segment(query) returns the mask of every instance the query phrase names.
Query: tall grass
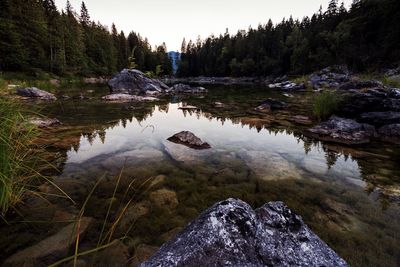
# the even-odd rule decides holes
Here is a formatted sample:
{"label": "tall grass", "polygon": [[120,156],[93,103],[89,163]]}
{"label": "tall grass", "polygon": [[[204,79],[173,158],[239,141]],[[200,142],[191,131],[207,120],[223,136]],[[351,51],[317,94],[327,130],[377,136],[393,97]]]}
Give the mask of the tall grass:
{"label": "tall grass", "polygon": [[0,98],[0,186],[0,213],[3,217],[10,208],[20,201],[26,191],[29,188],[30,182],[37,174],[34,169],[33,152],[29,147],[30,139],[31,141],[35,134],[34,127],[24,122],[25,118],[21,115],[19,106],[9,101]]}
{"label": "tall grass", "polygon": [[320,94],[314,99],[313,106],[313,112],[314,116],[318,118],[320,121],[328,119],[331,115],[336,114],[334,113],[338,111],[341,101],[340,97],[337,93],[329,91],[324,91],[324,92]]}

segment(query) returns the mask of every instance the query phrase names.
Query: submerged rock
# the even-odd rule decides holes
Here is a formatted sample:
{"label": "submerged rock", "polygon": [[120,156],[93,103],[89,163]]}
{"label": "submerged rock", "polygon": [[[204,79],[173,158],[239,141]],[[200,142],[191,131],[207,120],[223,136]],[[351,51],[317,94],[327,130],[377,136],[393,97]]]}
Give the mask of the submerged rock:
{"label": "submerged rock", "polygon": [[204,142],[199,138],[189,131],[183,131],[181,132],[176,134],[171,137],[170,137],[166,140],[179,144],[181,144],[194,149],[208,149],[212,147],[208,144],[209,143]]}
{"label": "submerged rock", "polygon": [[381,139],[388,142],[400,144],[400,124],[389,124],[391,125],[386,125],[378,129],[378,133],[380,138]]}
{"label": "submerged rock", "polygon": [[[10,257],[5,261],[3,266],[35,266],[37,265],[41,266],[41,261],[43,263],[49,260],[59,259],[67,256],[68,251],[71,246],[75,243],[78,233],[81,239],[94,219],[87,217],[82,217],[79,223],[79,228],[77,223],[72,223],[65,227],[55,234],[45,239],[37,244],[23,250],[15,254]],[[53,263],[52,261],[47,263]]]}
{"label": "submerged rock", "polygon": [[150,193],[149,198],[150,200],[156,207],[161,208],[166,208],[170,210],[171,210],[175,209],[178,205],[179,204],[176,192],[164,188]]}
{"label": "submerged rock", "polygon": [[327,141],[346,144],[360,144],[369,143],[372,138],[376,136],[376,132],[375,127],[368,124],[363,124],[359,123],[354,120],[350,119],[346,119],[334,116],[332,116],[327,122],[323,122],[316,126],[305,131],[304,134],[309,137],[318,139],[323,141]]}
{"label": "submerged rock", "polygon": [[193,149],[184,145],[179,144],[168,141],[163,142],[163,143],[165,151],[172,159],[178,162],[189,163],[194,163],[203,162],[206,158],[212,154],[212,151],[209,149],[203,149],[201,150],[197,149]]}
{"label": "submerged rock", "polygon": [[285,108],[286,106],[287,108],[287,104],[285,103],[284,102],[269,98],[261,103],[260,104],[260,105],[255,108],[256,111],[263,112],[269,112],[275,110],[280,110]]}
{"label": "submerged rock", "polygon": [[162,246],[158,252],[147,261],[141,264],[142,267],[157,266],[347,266],[346,262],[342,259],[326,244],[305,225],[301,217],[297,215],[281,202],[271,202],[258,209],[254,210],[246,203],[240,200],[228,199],[215,205],[204,212],[173,239]]}
{"label": "submerged rock", "polygon": [[160,81],[156,79],[152,79],[145,76],[145,74],[138,70],[132,69],[124,69],[110,80],[108,84],[112,93],[121,93],[134,95],[141,94],[146,94],[150,95],[159,94],[163,93],[166,90],[170,88]]}
{"label": "submerged rock", "polygon": [[43,90],[39,89],[35,87],[31,87],[29,88],[21,88],[17,89],[17,95],[25,97],[34,98],[36,98],[42,100],[57,100],[57,99],[54,94],[47,92]]}
{"label": "submerged rock", "polygon": [[189,85],[183,84],[179,83],[181,84],[176,84],[169,89],[168,91],[172,93],[193,94],[198,94],[207,93],[207,90],[203,87],[193,87]]}

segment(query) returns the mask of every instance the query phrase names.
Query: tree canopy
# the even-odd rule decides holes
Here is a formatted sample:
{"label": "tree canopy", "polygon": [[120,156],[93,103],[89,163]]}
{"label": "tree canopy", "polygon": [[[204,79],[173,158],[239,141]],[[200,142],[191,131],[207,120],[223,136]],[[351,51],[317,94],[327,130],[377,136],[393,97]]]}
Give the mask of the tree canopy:
{"label": "tree canopy", "polygon": [[325,13],[321,9],[311,17],[305,17],[300,21],[290,17],[275,25],[270,19],[265,25],[259,25],[257,29],[250,29],[238,32],[232,36],[227,33],[217,37],[211,36],[204,40],[195,42],[183,40],[181,50],[182,54],[178,72],[179,76],[258,76],[277,75],[289,73],[296,74],[305,74],[329,65],[346,64],[355,71],[362,71],[387,67],[391,65],[400,63],[400,28],[398,20],[400,16],[400,0],[363,0],[353,1],[350,11],[346,9],[343,3],[339,4],[337,0],[331,0]]}
{"label": "tree canopy", "polygon": [[110,30],[99,22],[92,21],[86,4],[82,2],[79,16],[68,0],[64,10],[59,11],[53,0],[0,0],[0,70],[7,71],[28,71],[38,69],[59,74],[98,75],[108,75],[129,66],[129,60],[132,50],[137,61],[135,66],[141,70],[161,74],[172,74],[172,61],[168,58],[165,43],[154,49],[152,49],[147,40],[135,32],[131,32],[126,37],[124,32],[118,32],[114,24]]}

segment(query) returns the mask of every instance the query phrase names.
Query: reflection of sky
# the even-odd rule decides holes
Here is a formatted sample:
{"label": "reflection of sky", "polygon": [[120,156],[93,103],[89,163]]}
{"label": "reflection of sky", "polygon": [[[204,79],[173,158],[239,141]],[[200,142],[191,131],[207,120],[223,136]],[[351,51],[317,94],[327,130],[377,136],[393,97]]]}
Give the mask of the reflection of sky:
{"label": "reflection of sky", "polygon": [[358,179],[360,174],[357,162],[350,159],[346,161],[343,156],[338,157],[336,162],[329,170],[326,162],[325,153],[319,146],[313,146],[306,156],[303,141],[299,140],[291,134],[270,132],[264,129],[259,132],[255,129],[250,129],[247,125],[235,124],[228,119],[223,123],[215,118],[210,119],[195,113],[191,115],[178,109],[179,104],[170,104],[168,112],[160,111],[156,107],[153,114],[140,123],[135,119],[127,123],[125,128],[120,124],[106,130],[106,135],[104,145],[98,136],[93,140],[92,144],[82,136],[78,153],[72,150],[68,152],[68,163],[80,163],[104,154],[111,155],[133,150],[138,150],[144,147],[150,147],[162,150],[162,144],[167,138],[180,131],[189,130],[216,149],[245,150],[249,151],[253,150],[265,152],[269,154],[278,154],[287,160],[301,166],[310,172],[319,175],[343,176],[348,179]]}

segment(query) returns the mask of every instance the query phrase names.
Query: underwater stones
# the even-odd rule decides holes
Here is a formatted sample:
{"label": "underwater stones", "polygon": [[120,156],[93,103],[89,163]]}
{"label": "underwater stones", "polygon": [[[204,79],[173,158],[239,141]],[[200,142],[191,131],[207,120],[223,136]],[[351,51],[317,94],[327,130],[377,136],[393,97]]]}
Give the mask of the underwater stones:
{"label": "underwater stones", "polygon": [[214,103],[214,107],[217,108],[224,108],[225,106],[225,104],[221,102],[217,102],[219,101],[215,102]]}
{"label": "underwater stones", "polygon": [[130,256],[129,252],[129,248],[123,243],[119,240],[115,239],[117,240],[112,241],[110,246],[94,254],[91,261],[89,266],[103,267],[116,266],[127,266]]}
{"label": "underwater stones", "polygon": [[140,202],[129,206],[129,207],[123,215],[120,222],[119,222],[118,226],[122,231],[126,231],[127,230],[139,219],[149,214],[150,210],[151,203],[148,201],[142,201]]}
{"label": "underwater stones", "polygon": [[141,244],[135,249],[135,253],[133,257],[131,262],[130,267],[136,267],[140,265],[143,262],[147,260],[152,256],[158,251],[159,247],[152,246],[145,244]]}
{"label": "underwater stones", "polygon": [[189,147],[179,144],[166,141],[163,142],[163,143],[165,151],[172,159],[178,162],[186,163],[190,163],[203,161],[212,153],[210,150],[204,149],[198,150],[200,149],[193,149]]}
{"label": "underwater stones", "polygon": [[180,83],[172,86],[168,91],[172,93],[179,94],[198,94],[207,93],[207,90],[203,87],[193,87],[189,85]]}
{"label": "underwater stones", "polygon": [[229,199],[218,203],[204,212],[196,219],[186,226],[175,238],[163,245],[155,255],[141,265],[142,267],[157,266],[293,266],[347,266],[346,262],[342,259],[326,244],[305,225],[301,217],[296,214],[281,202],[270,202],[258,209],[254,210],[245,202],[235,199]]}
{"label": "underwater stones", "polygon": [[156,191],[150,193],[149,196],[150,201],[157,207],[160,208],[167,208],[168,210],[172,210],[176,208],[179,204],[176,193],[177,192],[163,188]]}
{"label": "underwater stones", "polygon": [[112,78],[108,83],[111,93],[121,93],[134,95],[141,94],[146,94],[150,95],[159,94],[163,93],[166,90],[170,88],[160,81],[156,79],[152,79],[145,76],[145,74],[138,70],[134,69],[124,69],[119,73]]}
{"label": "underwater stones", "polygon": [[127,102],[134,101],[138,102],[149,101],[156,101],[160,99],[153,97],[146,97],[138,96],[127,94],[112,94],[110,95],[104,96],[103,95],[102,100],[108,101],[119,102]]}
{"label": "underwater stones", "polygon": [[147,146],[136,149],[128,151],[123,151],[111,156],[101,162],[102,166],[108,169],[114,169],[116,170],[121,168],[126,165],[130,165],[148,160],[157,161],[161,160],[164,156],[163,152],[157,149]]}
{"label": "underwater stones", "polygon": [[204,142],[199,138],[189,131],[182,131],[168,138],[167,140],[178,144],[184,145],[191,148],[196,149],[208,149],[212,147],[206,142]]}
{"label": "underwater stones", "polygon": [[57,99],[54,94],[53,94],[37,88],[35,87],[30,87],[28,88],[18,88],[17,91],[17,95],[24,97],[33,98],[43,100],[57,100]]}
{"label": "underwater stones", "polygon": [[54,118],[55,119],[45,118],[37,118],[29,121],[32,124],[40,128],[52,127],[53,126],[60,125],[62,124],[59,120]]}
{"label": "underwater stones", "polygon": [[321,123],[316,126],[305,131],[304,134],[309,137],[325,141],[347,144],[349,145],[369,143],[376,135],[375,127],[368,124],[359,123],[354,120],[350,119],[346,119],[334,116],[332,116],[329,120]]}
{"label": "underwater stones", "polygon": [[3,266],[37,266],[39,262],[46,262],[45,259],[50,260],[59,259],[67,256],[68,251],[71,246],[76,243],[76,236],[79,235],[81,240],[88,229],[93,220],[92,218],[86,217],[82,217],[79,222],[76,223],[74,222],[63,228],[60,231],[49,237],[48,237],[37,244],[18,252],[10,257],[5,261]]}
{"label": "underwater stones", "polygon": [[260,178],[264,180],[269,180],[292,179],[300,179],[301,175],[300,170],[297,169],[293,163],[291,163],[277,153],[272,153],[264,151],[244,151],[244,150],[239,153],[239,156],[254,173]]}

